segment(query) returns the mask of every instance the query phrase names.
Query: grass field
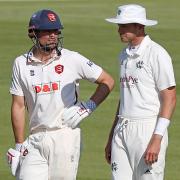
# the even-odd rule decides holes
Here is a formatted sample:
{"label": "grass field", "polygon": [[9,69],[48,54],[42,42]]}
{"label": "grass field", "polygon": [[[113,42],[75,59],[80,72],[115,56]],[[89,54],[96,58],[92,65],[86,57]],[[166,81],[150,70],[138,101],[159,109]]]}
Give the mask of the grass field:
{"label": "grass field", "polygon": [[[147,33],[151,35],[152,39],[161,44],[166,48],[172,57],[175,71],[177,86],[177,96],[179,101],[180,97],[180,36],[179,22],[180,16],[179,10],[180,4],[180,0],[158,0],[154,1],[144,0],[129,1],[115,0],[68,0],[52,1],[54,0],[42,1],[0,1],[0,79],[0,120],[1,124],[0,131],[0,180],[13,180],[5,161],[5,154],[8,148],[14,146],[13,134],[11,129],[10,114],[10,109],[11,97],[9,93],[9,86],[11,79],[11,69],[14,58],[28,50],[31,46],[31,42],[27,36],[27,27],[29,19],[33,12],[43,8],[49,8],[59,13],[65,28],[63,29],[64,39],[64,46],[69,49],[77,51],[91,59],[95,62],[100,65],[113,76],[116,82],[114,90],[104,103],[98,108],[96,112],[81,125],[83,134],[84,145],[79,168],[78,176],[78,180],[110,180],[110,168],[105,161],[104,156],[104,148],[113,119],[119,97],[118,69],[117,68],[118,64],[117,60],[118,54],[122,47],[117,32],[117,27],[104,21],[105,17],[110,17],[116,15],[116,10],[119,5],[127,3],[138,3],[146,7],[148,12],[149,19],[156,19],[160,22],[157,26],[148,28]],[[167,154],[165,180],[180,180],[180,135],[179,131],[180,127],[180,103],[178,102],[176,110],[173,117],[173,121],[169,129],[169,146]],[[87,99],[95,89],[95,85],[91,86],[88,83],[82,82],[81,88],[81,99]]]}

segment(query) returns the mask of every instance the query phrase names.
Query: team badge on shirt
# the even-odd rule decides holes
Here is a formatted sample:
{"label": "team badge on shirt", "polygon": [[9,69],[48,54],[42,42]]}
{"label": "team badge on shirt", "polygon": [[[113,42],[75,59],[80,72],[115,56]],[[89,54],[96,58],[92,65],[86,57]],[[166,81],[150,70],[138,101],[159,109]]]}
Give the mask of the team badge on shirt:
{"label": "team badge on shirt", "polygon": [[140,68],[139,69],[143,68],[144,62],[142,61],[138,61],[136,64],[136,68]]}
{"label": "team badge on shirt", "polygon": [[61,74],[63,72],[64,68],[64,66],[59,64],[55,66],[55,72],[59,74]]}

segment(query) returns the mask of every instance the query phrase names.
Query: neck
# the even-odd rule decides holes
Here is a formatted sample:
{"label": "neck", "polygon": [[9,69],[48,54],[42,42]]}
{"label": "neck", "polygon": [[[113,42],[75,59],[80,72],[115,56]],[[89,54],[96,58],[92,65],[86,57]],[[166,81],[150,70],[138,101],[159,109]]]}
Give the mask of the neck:
{"label": "neck", "polygon": [[141,43],[145,36],[140,36],[142,37],[137,37],[128,44],[131,46],[138,46],[140,43],[141,45]]}
{"label": "neck", "polygon": [[56,52],[57,51],[53,50],[48,52],[46,52],[39,48],[35,48],[33,51],[34,57],[35,57],[44,63],[46,63],[46,62],[50,60],[48,59],[51,59],[54,55]]}

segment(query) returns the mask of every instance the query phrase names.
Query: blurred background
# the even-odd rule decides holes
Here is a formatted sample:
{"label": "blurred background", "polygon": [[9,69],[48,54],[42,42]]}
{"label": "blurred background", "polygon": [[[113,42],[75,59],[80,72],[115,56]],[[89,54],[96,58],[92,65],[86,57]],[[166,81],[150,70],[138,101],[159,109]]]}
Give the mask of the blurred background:
{"label": "blurred background", "polygon": [[[118,56],[123,46],[120,41],[117,31],[117,26],[106,22],[104,19],[116,15],[117,7],[124,4],[135,3],[142,5],[147,9],[147,18],[160,21],[157,26],[147,28],[145,32],[154,40],[166,48],[173,60],[174,67],[177,85],[177,98],[180,98],[180,31],[180,10],[180,0],[158,0],[154,1],[144,0],[128,0],[124,1],[120,0],[62,0],[56,1],[52,0],[30,1],[0,1],[0,125],[0,180],[11,180],[15,179],[11,174],[6,162],[5,154],[9,147],[14,147],[14,140],[11,125],[10,111],[11,101],[11,96],[9,93],[9,88],[11,80],[11,74],[12,64],[15,58],[29,50],[32,46],[32,42],[27,35],[27,29],[30,17],[35,11],[46,8],[54,11],[59,14],[64,27],[63,33],[64,37],[64,47],[71,50],[77,51],[101,66],[114,77],[116,85],[113,91],[109,96],[95,112],[81,124],[82,130],[83,145],[77,180],[108,180],[111,178],[110,167],[106,162],[104,156],[104,149],[113,120],[119,98],[119,84]],[[165,180],[180,180],[180,143],[178,139],[180,139],[180,103],[178,102],[169,131],[169,144],[167,154]],[[81,100],[87,100],[97,86],[82,81],[80,88]]]}

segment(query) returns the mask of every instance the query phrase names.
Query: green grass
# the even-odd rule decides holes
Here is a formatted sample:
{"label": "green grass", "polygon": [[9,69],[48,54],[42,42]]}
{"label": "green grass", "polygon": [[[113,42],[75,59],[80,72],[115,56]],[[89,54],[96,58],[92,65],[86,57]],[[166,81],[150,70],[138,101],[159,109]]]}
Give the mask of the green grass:
{"label": "green grass", "polygon": [[[120,42],[117,32],[117,27],[104,21],[105,18],[116,15],[117,5],[134,2],[128,0],[124,1],[120,0],[63,0],[55,1],[51,0],[43,1],[13,1],[0,1],[0,59],[0,120],[1,124],[0,137],[0,179],[5,180],[10,180],[15,179],[11,176],[5,160],[5,154],[8,148],[14,146],[13,136],[10,119],[10,109],[11,97],[9,93],[9,86],[11,79],[11,69],[14,58],[26,51],[31,47],[31,42],[27,36],[27,28],[29,19],[33,12],[43,8],[49,8],[59,13],[65,28],[63,31],[64,37],[64,46],[69,49],[77,51],[91,59],[95,62],[100,65],[113,76],[116,82],[115,88],[107,99],[97,110],[94,114],[82,123],[83,141],[83,149],[78,174],[78,180],[110,180],[110,168],[105,161],[104,156],[104,148],[113,119],[116,110],[117,102],[119,98],[118,68],[118,62],[117,58],[119,52],[123,46]],[[179,101],[180,97],[180,55],[179,50],[180,46],[179,25],[180,14],[179,12],[180,0],[159,0],[155,1],[143,0],[136,0],[135,2],[145,6],[147,9],[149,19],[158,19],[159,23],[156,27],[147,28],[147,33],[151,35],[152,39],[164,46],[172,56],[176,78],[177,86],[177,96]],[[180,147],[179,143],[180,135],[179,131],[180,123],[180,105],[178,101],[176,111],[173,117],[173,121],[169,129],[169,145],[167,155],[165,180],[179,180],[180,174],[179,168],[180,166]],[[81,86],[81,99],[87,99],[96,87],[88,83],[83,82]]]}

